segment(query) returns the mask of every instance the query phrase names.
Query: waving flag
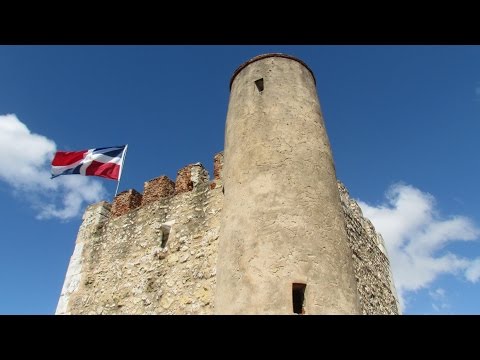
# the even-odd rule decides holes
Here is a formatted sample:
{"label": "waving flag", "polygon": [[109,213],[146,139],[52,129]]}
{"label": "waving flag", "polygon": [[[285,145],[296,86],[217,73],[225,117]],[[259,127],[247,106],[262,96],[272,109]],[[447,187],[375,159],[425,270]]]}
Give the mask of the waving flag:
{"label": "waving flag", "polygon": [[98,148],[93,149],[69,152],[61,151],[56,152],[52,164],[51,170],[52,178],[62,175],[78,174],[86,176],[97,176],[115,180],[119,180],[127,147],[127,145],[118,146]]}

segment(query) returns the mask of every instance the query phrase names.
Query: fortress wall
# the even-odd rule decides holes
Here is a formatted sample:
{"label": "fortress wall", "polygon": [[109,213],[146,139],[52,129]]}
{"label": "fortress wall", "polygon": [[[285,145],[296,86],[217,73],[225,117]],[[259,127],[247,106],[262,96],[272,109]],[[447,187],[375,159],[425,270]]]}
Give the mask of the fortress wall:
{"label": "fortress wall", "polygon": [[223,152],[214,156],[213,181],[200,163],[191,164],[179,170],[175,182],[164,176],[145,182],[143,194],[131,189],[117,195],[112,204],[101,202],[86,209],[69,265],[56,312],[62,314],[292,314],[399,314],[399,306],[384,242],[343,185],[337,181],[333,157],[320,106],[314,73],[302,60],[286,54],[272,53],[257,56],[239,66],[232,76],[225,134],[225,169]]}
{"label": "fortress wall", "polygon": [[[208,174],[201,164],[192,164],[178,171],[176,184],[179,190],[176,195],[172,195],[172,181],[165,176],[146,182],[143,198],[134,189],[118,194],[112,206],[112,213],[108,203],[103,202],[88,208],[85,214],[57,309],[56,314],[208,314],[213,312],[213,298],[215,287],[217,244],[220,212],[223,204],[222,183],[220,177],[210,184]],[[91,220],[98,217],[101,211],[101,222]],[[221,170],[221,164],[216,167]]]}
{"label": "fortress wall", "polygon": [[56,310],[58,314],[292,314],[397,314],[399,307],[386,250],[382,239],[343,185],[337,181],[331,150],[316,89],[316,81],[312,70],[301,60],[286,54],[272,53],[254,57],[236,69],[230,83],[230,96],[225,135],[225,169],[223,152],[214,156],[213,181],[200,163],[191,164],[179,170],[174,182],[164,175],[146,182],[142,194],[132,188],[117,195],[112,204],[101,202],[88,207],[84,215]]}
{"label": "fortress wall", "polygon": [[[56,314],[212,314],[216,280],[216,269],[218,238],[221,210],[223,206],[222,181],[219,174],[212,182],[204,181],[192,186],[192,190],[173,196],[174,182],[163,176],[146,182],[143,199],[148,198],[147,194],[162,194],[157,199],[140,206],[127,196],[138,198],[137,192],[129,190],[118,195],[113,205],[130,203],[132,208],[122,215],[116,217],[111,210],[112,206],[105,201],[89,206],[84,215],[57,308]],[[369,220],[363,217],[360,207],[349,195],[344,185],[338,182],[341,201],[345,216],[349,245],[352,250],[357,289],[363,314],[399,314],[399,305],[383,240]],[[221,174],[223,160],[221,152],[215,156],[217,173]],[[192,172],[203,173],[203,166],[190,166],[190,178]],[[185,171],[179,171],[180,177],[185,175]]]}
{"label": "fortress wall", "polygon": [[399,304],[390,269],[390,265],[383,239],[380,234],[376,233],[375,229],[371,221],[363,217],[362,211],[357,203],[349,197],[348,191],[342,183],[338,181],[338,186],[345,217],[349,244],[352,252],[354,271],[357,282],[357,289],[363,314],[399,314]]}
{"label": "fortress wall", "polygon": [[78,293],[82,281],[85,277],[87,270],[89,259],[85,257],[84,246],[96,241],[102,234],[105,223],[109,220],[111,207],[109,203],[103,201],[89,206],[86,210],[82,219],[83,221],[80,227],[77,237],[74,250],[70,260],[58,304],[57,303],[56,314],[66,314],[70,313],[69,307],[71,303],[71,296]]}

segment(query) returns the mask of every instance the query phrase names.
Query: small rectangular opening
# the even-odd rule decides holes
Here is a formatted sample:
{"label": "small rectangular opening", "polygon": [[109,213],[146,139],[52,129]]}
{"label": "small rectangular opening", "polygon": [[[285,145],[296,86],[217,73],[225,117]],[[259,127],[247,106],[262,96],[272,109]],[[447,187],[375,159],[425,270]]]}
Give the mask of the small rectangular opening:
{"label": "small rectangular opening", "polygon": [[163,233],[163,235],[161,239],[161,244],[160,246],[162,249],[165,248],[166,245],[168,240],[169,233]]}
{"label": "small rectangular opening", "polygon": [[256,86],[258,91],[261,92],[264,90],[264,82],[263,78],[261,78],[257,80],[256,79],[255,84]]}
{"label": "small rectangular opening", "polygon": [[296,314],[305,314],[304,303],[305,297],[304,299],[305,294],[306,284],[298,283],[294,283],[293,282],[292,287],[293,312]]}
{"label": "small rectangular opening", "polygon": [[171,229],[171,227],[162,225],[161,229],[160,238],[161,242],[160,246],[163,250],[165,248],[168,240]]}

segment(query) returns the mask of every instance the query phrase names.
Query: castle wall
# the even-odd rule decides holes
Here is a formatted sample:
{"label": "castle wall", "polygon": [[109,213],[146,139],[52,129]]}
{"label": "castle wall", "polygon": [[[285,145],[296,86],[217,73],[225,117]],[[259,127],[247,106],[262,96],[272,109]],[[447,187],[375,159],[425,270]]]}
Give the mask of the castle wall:
{"label": "castle wall", "polygon": [[[190,191],[181,191],[176,195],[168,195],[172,192],[160,189],[170,182],[160,178],[146,183],[147,192],[166,195],[139,207],[137,192],[127,191],[118,195],[112,207],[124,209],[130,204],[131,208],[121,215],[109,210],[109,204],[102,202],[87,209],[70,264],[65,283],[56,313],[61,314],[208,314],[213,312],[213,297],[215,285],[217,244],[220,212],[223,200],[221,181],[217,178],[214,187],[209,183],[206,171],[199,165],[193,164],[179,171],[178,183],[181,190],[190,187]],[[100,212],[109,216],[101,218],[102,222],[91,221]],[[156,183],[160,188],[153,189]]]}
{"label": "castle wall", "polygon": [[317,95],[313,73],[302,61],[283,54],[269,54],[254,58],[237,69],[232,79],[225,142],[225,168],[223,153],[215,155],[213,181],[201,164],[191,164],[179,170],[175,182],[164,176],[145,182],[143,193],[130,189],[117,195],[112,204],[101,202],[86,209],[55,314],[291,314],[295,312],[310,314],[399,314],[399,305],[383,240],[341,183],[337,182],[332,155]]}
{"label": "castle wall", "polygon": [[367,219],[363,217],[361,209],[355,200],[350,198],[348,191],[342,183],[338,182],[339,191],[346,222],[345,224],[348,237],[349,246],[352,251],[354,270],[360,302],[363,314],[399,314],[399,304],[386,249],[382,236],[376,232],[372,223]]}
{"label": "castle wall", "polygon": [[[115,215],[110,204],[102,202],[89,206],[84,215],[57,308],[56,314],[213,314],[216,285],[216,265],[218,253],[218,236],[224,196],[221,178],[217,175],[212,182],[204,181],[192,186],[192,190],[173,196],[170,180],[164,176],[146,183],[146,189],[164,195],[145,205],[138,207],[136,201],[131,201],[131,208],[121,215]],[[370,221],[364,218],[358,205],[349,195],[344,185],[338,182],[340,198],[346,221],[345,225],[352,254],[354,273],[362,314],[399,314],[399,307],[388,259],[381,235],[376,233]],[[137,197],[136,192],[127,191],[118,195],[113,205],[125,203],[124,193]],[[157,190],[151,186],[158,183]],[[162,189],[167,183],[168,191]],[[220,165],[216,168],[220,175]]]}
{"label": "castle wall", "polygon": [[57,305],[56,314],[65,314],[70,313],[70,309],[72,302],[72,293],[74,298],[78,293],[82,293],[83,289],[81,285],[88,273],[88,265],[91,259],[88,258],[88,254],[84,249],[86,244],[90,244],[98,239],[102,233],[105,223],[109,220],[111,213],[111,205],[104,201],[91,205],[86,210],[83,216],[81,225],[77,237],[74,250],[70,260],[58,304]]}

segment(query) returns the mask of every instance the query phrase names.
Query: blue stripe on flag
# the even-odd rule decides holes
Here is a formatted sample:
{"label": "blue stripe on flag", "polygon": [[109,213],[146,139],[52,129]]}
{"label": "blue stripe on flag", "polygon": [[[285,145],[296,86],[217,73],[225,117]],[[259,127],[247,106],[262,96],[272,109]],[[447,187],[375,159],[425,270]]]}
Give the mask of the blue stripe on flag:
{"label": "blue stripe on flag", "polygon": [[101,150],[110,149],[119,149],[123,150],[126,146],[127,145],[122,145],[120,146],[114,146],[106,147],[94,148],[93,151],[97,151],[101,152]]}
{"label": "blue stripe on flag", "polygon": [[120,157],[124,149],[119,149],[119,150],[103,151],[94,151],[93,154],[100,153],[107,156],[114,157]]}
{"label": "blue stripe on flag", "polygon": [[80,174],[80,169],[83,164],[81,164],[73,168],[67,169],[61,173],[56,175],[51,174],[51,179],[52,179],[61,175],[78,174]]}

